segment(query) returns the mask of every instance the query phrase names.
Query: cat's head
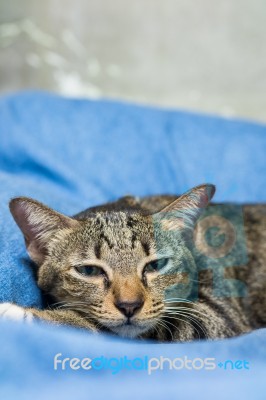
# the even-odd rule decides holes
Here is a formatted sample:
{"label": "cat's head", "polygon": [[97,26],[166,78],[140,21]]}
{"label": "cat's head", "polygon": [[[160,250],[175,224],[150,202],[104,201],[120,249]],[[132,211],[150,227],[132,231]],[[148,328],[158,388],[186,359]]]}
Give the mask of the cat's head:
{"label": "cat's head", "polygon": [[66,308],[79,311],[87,318],[93,320],[98,326],[126,337],[136,337],[156,327],[159,321],[163,318],[165,310],[165,299],[170,288],[187,280],[187,275],[195,266],[186,238],[193,229],[198,218],[214,194],[215,189],[213,185],[201,185],[186,193],[162,210],[151,215],[138,211],[134,208],[121,211],[97,211],[90,213],[87,217],[80,220],[63,215],[34,200],[22,197],[11,200],[10,205],[11,213],[24,235],[28,252],[31,258],[38,266],[38,285],[46,292],[52,295],[57,302],[62,302]]}

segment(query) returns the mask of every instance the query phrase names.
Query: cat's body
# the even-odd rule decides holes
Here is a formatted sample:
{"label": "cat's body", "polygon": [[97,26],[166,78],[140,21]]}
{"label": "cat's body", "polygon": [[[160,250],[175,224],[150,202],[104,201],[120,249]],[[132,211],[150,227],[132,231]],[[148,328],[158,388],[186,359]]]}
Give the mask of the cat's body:
{"label": "cat's body", "polygon": [[[206,255],[206,247],[200,246],[207,226],[196,224],[200,215],[215,191],[211,185],[202,185],[179,198],[175,196],[153,196],[139,199],[128,196],[112,203],[88,209],[71,218],[65,217],[30,199],[21,198],[11,201],[11,212],[24,234],[29,254],[38,266],[38,286],[52,297],[55,305],[46,310],[26,309],[12,305],[0,305],[0,315],[16,314],[27,320],[36,317],[57,323],[73,325],[95,331],[111,332],[126,337],[147,338],[162,341],[184,341],[202,338],[219,338],[230,337],[266,326],[266,205],[247,205],[242,207],[244,225],[243,230],[245,245],[240,251],[246,250],[246,263],[235,265],[231,245],[225,254],[212,253]],[[225,276],[217,278],[214,265],[219,266],[219,260],[226,260],[227,266],[222,270]],[[229,234],[233,246],[236,239],[232,234],[238,235],[230,222],[222,233]],[[211,219],[205,218],[205,222],[223,224],[225,219],[212,215]],[[222,279],[227,283],[227,290],[232,290],[231,295],[224,296]],[[199,266],[201,260],[201,252],[205,253],[203,265]],[[190,297],[194,287],[196,282],[196,296]],[[244,291],[238,294],[239,282]],[[184,288],[187,296],[179,296]]]}

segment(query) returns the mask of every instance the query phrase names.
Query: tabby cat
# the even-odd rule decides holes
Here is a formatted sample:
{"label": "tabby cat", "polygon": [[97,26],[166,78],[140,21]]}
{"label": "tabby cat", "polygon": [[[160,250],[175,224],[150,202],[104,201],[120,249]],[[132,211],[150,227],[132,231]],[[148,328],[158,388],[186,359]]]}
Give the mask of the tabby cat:
{"label": "tabby cat", "polygon": [[37,318],[58,324],[66,324],[94,331],[103,331],[129,338],[151,339],[161,341],[187,341],[206,338],[210,339],[232,337],[266,325],[266,205],[246,205],[241,207],[236,205],[207,205],[215,193],[215,187],[209,183],[195,187],[180,197],[167,195],[138,198],[127,196],[111,203],[88,209],[72,217],[65,216],[30,198],[20,197],[10,201],[10,210],[24,237],[28,253],[35,265],[38,287],[53,300],[46,309],[23,308],[6,302],[0,305],[1,318],[23,320],[28,323]]}

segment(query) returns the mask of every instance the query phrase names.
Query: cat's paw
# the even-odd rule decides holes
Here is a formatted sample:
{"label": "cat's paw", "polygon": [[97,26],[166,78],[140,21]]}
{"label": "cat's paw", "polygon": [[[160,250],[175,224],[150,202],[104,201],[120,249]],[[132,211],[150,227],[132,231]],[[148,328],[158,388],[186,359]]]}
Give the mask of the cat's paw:
{"label": "cat's paw", "polygon": [[33,314],[29,311],[20,306],[10,303],[4,303],[0,304],[0,319],[10,320],[17,321],[22,321],[31,322],[33,319]]}

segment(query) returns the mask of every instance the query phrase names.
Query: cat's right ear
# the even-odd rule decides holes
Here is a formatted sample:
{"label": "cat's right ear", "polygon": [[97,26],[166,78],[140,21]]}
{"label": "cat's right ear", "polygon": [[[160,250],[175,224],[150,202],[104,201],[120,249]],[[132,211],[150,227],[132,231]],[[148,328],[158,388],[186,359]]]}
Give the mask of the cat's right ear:
{"label": "cat's right ear", "polygon": [[76,227],[79,223],[78,221],[59,213],[40,203],[30,198],[23,197],[19,197],[11,200],[9,204],[11,214],[24,235],[26,246],[30,257],[37,265],[41,265],[44,261],[46,255],[49,242],[59,230],[72,228]]}

